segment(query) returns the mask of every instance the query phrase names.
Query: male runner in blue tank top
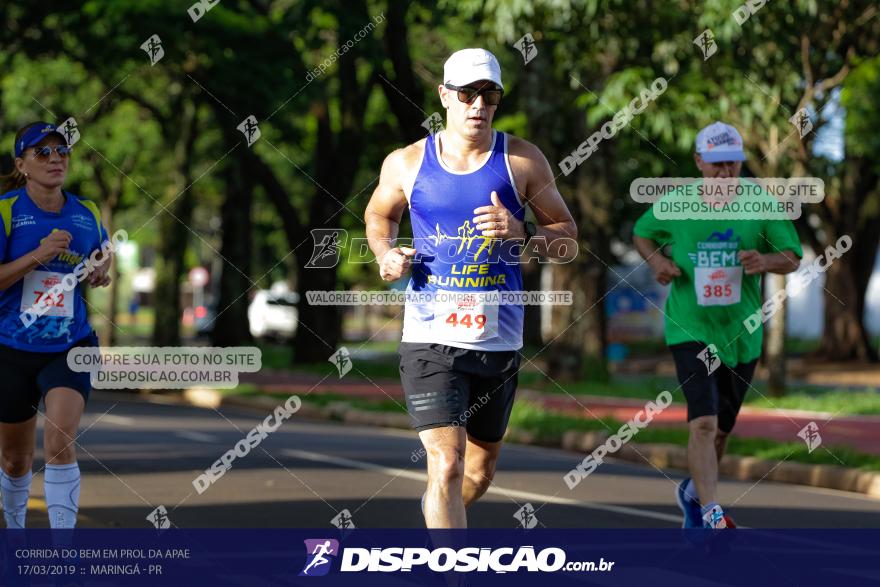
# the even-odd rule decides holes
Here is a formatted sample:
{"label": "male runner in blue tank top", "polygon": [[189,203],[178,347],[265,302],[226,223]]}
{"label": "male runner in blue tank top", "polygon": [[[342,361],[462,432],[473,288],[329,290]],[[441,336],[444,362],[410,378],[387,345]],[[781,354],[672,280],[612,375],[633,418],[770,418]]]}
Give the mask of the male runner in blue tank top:
{"label": "male runner in blue tank top", "polygon": [[[445,130],[391,153],[383,163],[380,180],[365,213],[367,236],[385,281],[399,280],[412,267],[400,350],[400,371],[409,413],[427,453],[428,482],[422,506],[428,528],[466,528],[465,508],[485,493],[491,483],[514,398],[522,344],[523,305],[496,302],[503,292],[523,290],[518,256],[526,241],[528,251],[550,258],[574,258],[577,228],[556,186],[550,166],[539,149],[527,141],[493,130],[492,121],[503,94],[500,67],[494,55],[482,49],[464,49],[453,54],[444,65],[444,83],[438,87],[440,100],[447,111]],[[395,246],[402,214],[407,205],[411,216],[414,248]],[[537,223],[524,222],[526,204],[533,210]]]}

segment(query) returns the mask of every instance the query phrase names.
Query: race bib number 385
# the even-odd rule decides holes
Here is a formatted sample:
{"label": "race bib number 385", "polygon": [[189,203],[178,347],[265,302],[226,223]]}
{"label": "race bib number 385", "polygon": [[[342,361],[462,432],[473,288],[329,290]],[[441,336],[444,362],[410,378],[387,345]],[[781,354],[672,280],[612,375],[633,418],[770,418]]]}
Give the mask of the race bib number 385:
{"label": "race bib number 385", "polygon": [[55,272],[33,270],[24,277],[20,312],[39,310],[43,316],[58,316],[71,317],[74,313],[73,292],[61,291],[61,287],[55,288],[54,286],[59,285],[66,274]]}
{"label": "race bib number 385", "polygon": [[719,306],[736,304],[740,301],[743,271],[742,266],[732,266],[728,267],[695,267],[695,286],[698,304],[702,306]]}
{"label": "race bib number 385", "polygon": [[434,306],[434,317],[432,325],[432,330],[439,339],[462,342],[475,342],[487,340],[498,335],[498,304],[497,300],[488,301],[486,292],[461,292],[439,291]]}

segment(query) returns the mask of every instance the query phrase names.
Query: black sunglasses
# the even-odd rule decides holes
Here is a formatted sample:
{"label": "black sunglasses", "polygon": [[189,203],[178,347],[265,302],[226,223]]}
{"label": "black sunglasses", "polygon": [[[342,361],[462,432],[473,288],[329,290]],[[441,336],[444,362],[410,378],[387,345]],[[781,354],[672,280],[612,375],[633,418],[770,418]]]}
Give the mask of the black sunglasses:
{"label": "black sunglasses", "polygon": [[68,157],[72,151],[72,147],[64,145],[59,145],[52,147],[48,146],[36,147],[33,148],[35,159],[48,160],[53,150],[61,157],[64,158]]}
{"label": "black sunglasses", "polygon": [[457,97],[460,102],[469,104],[473,103],[478,95],[482,95],[484,102],[487,106],[495,106],[499,104],[503,95],[503,91],[494,86],[489,86],[479,89],[466,86],[457,86],[446,83],[444,87],[457,92]]}

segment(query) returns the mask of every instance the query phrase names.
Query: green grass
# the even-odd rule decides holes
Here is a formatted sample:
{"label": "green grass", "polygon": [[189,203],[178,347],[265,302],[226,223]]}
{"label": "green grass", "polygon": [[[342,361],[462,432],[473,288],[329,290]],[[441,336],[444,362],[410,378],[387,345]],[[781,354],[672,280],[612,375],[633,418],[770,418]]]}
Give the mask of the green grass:
{"label": "green grass", "polygon": [[[799,463],[838,465],[880,471],[880,456],[863,453],[846,447],[821,447],[810,453],[804,443],[782,443],[774,440],[758,438],[744,438],[732,436],[728,444],[727,453],[732,455],[749,456],[770,460],[786,460]],[[571,430],[582,431],[603,431],[614,433],[622,426],[621,422],[605,419],[604,423],[597,420],[585,419],[549,411],[525,402],[514,403],[509,425],[534,432],[539,443],[551,443],[561,438],[564,433]],[[641,430],[632,438],[635,443],[666,443],[687,446],[688,433],[685,428],[648,427]]]}
{"label": "green grass", "polygon": [[[749,391],[746,397],[745,405],[758,408],[776,408],[826,412],[837,414],[880,415],[880,390],[874,389],[846,390],[804,386],[790,390],[788,394],[782,397],[769,397],[764,384],[759,382],[754,384],[755,389]],[[669,390],[673,392],[674,401],[681,403],[685,401],[676,381],[655,377],[646,377],[640,381],[621,381],[608,383],[584,381],[560,384],[549,382],[539,373],[523,373],[520,377],[520,386],[549,393],[569,394],[573,396],[588,395],[608,397],[640,399],[647,401],[656,398],[660,391]]]}
{"label": "green grass", "polygon": [[861,390],[853,391],[841,389],[813,389],[797,392],[778,398],[769,398],[752,395],[745,404],[753,407],[795,409],[846,414],[875,415],[880,414],[880,390]]}

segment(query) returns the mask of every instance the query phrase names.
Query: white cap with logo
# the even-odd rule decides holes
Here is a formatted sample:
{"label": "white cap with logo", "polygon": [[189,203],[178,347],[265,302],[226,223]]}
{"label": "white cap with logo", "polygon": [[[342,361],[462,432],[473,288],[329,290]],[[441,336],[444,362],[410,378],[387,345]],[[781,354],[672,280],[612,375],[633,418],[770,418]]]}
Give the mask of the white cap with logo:
{"label": "white cap with logo", "polygon": [[696,138],[696,151],[703,160],[710,163],[732,161],[745,161],[746,159],[743,149],[743,138],[734,126],[717,121],[701,129]]}
{"label": "white cap with logo", "polygon": [[457,51],[448,58],[444,65],[444,84],[448,83],[457,86],[463,86],[477,81],[486,80],[491,81],[503,89],[500,66],[495,56],[487,50],[478,48],[469,48]]}

